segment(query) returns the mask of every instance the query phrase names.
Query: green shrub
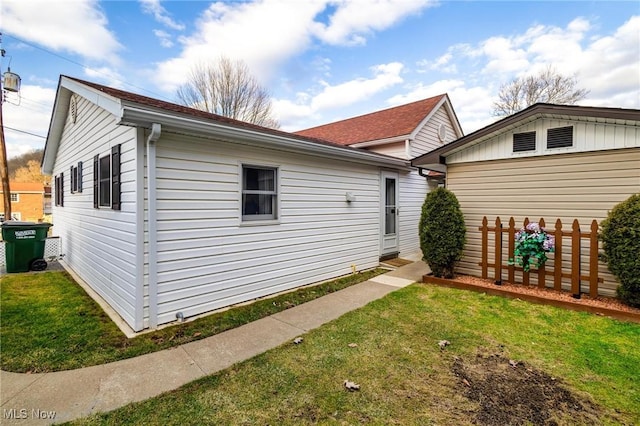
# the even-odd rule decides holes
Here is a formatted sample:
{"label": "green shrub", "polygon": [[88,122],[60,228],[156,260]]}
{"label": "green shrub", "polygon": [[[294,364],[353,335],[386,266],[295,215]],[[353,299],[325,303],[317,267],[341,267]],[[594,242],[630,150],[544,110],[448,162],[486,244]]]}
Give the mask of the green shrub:
{"label": "green shrub", "polygon": [[438,188],[428,194],[423,205],[419,228],[420,243],[424,259],[436,277],[452,278],[454,274],[454,269],[458,261],[462,258],[466,235],[466,230],[463,215],[456,197],[453,193],[443,188]]}
{"label": "green shrub", "polygon": [[607,218],[601,223],[602,231],[600,235],[604,250],[603,259],[608,265],[609,270],[616,276],[620,283],[617,292],[622,301],[632,306],[640,307],[640,194],[636,194],[615,206],[609,213]]}

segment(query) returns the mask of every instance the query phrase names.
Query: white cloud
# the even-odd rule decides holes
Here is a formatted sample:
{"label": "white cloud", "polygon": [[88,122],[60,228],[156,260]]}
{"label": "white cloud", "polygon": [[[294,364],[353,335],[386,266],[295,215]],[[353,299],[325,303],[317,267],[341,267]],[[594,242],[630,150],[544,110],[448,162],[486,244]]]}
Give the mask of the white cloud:
{"label": "white cloud", "polygon": [[171,39],[171,35],[163,30],[162,30],[157,29],[153,30],[154,35],[159,39],[161,46],[167,48],[171,48],[174,44],[174,43]]}
{"label": "white cloud", "polygon": [[422,69],[444,73],[453,67],[466,72],[464,80],[441,80],[431,84],[415,84],[408,93],[391,98],[390,103],[397,104],[448,92],[458,116],[466,131],[473,131],[494,121],[491,115],[492,105],[497,96],[500,85],[516,77],[534,73],[551,65],[563,75],[577,77],[578,87],[591,91],[580,104],[586,105],[634,108],[640,108],[640,50],[637,45],[640,32],[640,16],[634,16],[609,34],[595,34],[596,28],[591,21],[581,17],[575,18],[564,27],[548,26],[537,24],[525,29],[522,33],[509,36],[496,35],[481,41],[475,45],[461,44],[450,46],[445,53],[434,59],[428,58],[418,62]]}
{"label": "white cloud", "polygon": [[108,28],[108,22],[106,16],[99,6],[97,0],[79,0],[56,2],[51,2],[23,0],[4,0],[0,3],[2,18],[3,30],[18,37],[58,51],[67,51],[94,60],[105,61],[115,64],[119,62],[117,53],[122,47],[114,35]]}
{"label": "white cloud", "polygon": [[365,35],[388,28],[395,24],[408,15],[415,14],[427,7],[431,2],[424,0],[380,0],[376,1],[366,0],[356,0],[354,1],[340,1],[334,14],[330,17],[328,25],[318,22],[314,25],[314,34],[321,40],[329,44],[340,45],[358,45],[365,44],[366,40]]}
{"label": "white cloud", "polygon": [[156,21],[164,25],[169,28],[180,31],[184,30],[185,26],[184,25],[173,20],[170,15],[164,7],[160,4],[160,0],[140,0],[142,7],[143,12],[153,15]]}
{"label": "white cloud", "polygon": [[121,75],[118,71],[112,68],[106,67],[102,67],[100,68],[84,68],[85,75],[87,76],[89,80],[95,81],[99,81],[108,86],[118,88],[122,88],[126,78]]}
{"label": "white cloud", "polygon": [[11,158],[32,150],[44,147],[45,139],[22,132],[26,132],[46,137],[55,94],[55,89],[23,84],[21,88],[20,99],[14,94],[9,95],[8,101],[3,104],[3,123],[5,127],[5,138],[7,146],[7,157]]}
{"label": "white cloud", "polygon": [[[392,26],[405,17],[418,12],[431,3],[427,1],[409,0],[381,0],[374,2],[359,0],[307,0],[299,2],[284,2],[280,0],[264,0],[249,2],[228,3],[218,2],[212,3],[196,23],[196,32],[178,39],[183,48],[179,56],[159,63],[151,74],[159,88],[171,93],[183,82],[194,64],[208,60],[215,60],[221,55],[245,61],[258,79],[267,84],[276,68],[291,58],[308,49],[314,41],[334,44],[363,43],[365,36]],[[329,21],[328,25],[319,21],[325,18]]]}
{"label": "white cloud", "polygon": [[390,106],[396,106],[435,96],[442,94],[448,94],[457,116],[465,132],[472,131],[489,124],[496,120],[487,115],[491,108],[492,102],[490,89],[481,86],[467,87],[466,81],[455,79],[449,79],[447,80],[440,80],[427,85],[420,83],[412,87],[410,91],[404,94],[392,96],[387,102]]}
{"label": "white cloud", "polygon": [[357,102],[370,98],[376,94],[403,82],[401,75],[404,66],[400,63],[394,61],[393,63],[377,65],[370,69],[373,74],[372,78],[358,78],[335,85],[331,85],[325,82],[321,82],[322,88],[318,93],[311,95],[307,93],[297,93],[295,102],[287,100],[274,100],[274,109],[284,129],[298,129],[303,127],[295,122],[300,119],[318,117],[321,112],[351,105]]}

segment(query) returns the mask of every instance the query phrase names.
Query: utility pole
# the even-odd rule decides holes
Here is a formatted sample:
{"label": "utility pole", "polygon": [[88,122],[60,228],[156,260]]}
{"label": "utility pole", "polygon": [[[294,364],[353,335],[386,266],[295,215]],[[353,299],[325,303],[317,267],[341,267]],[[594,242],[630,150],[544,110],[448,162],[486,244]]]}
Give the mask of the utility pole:
{"label": "utility pole", "polygon": [[[4,130],[2,110],[2,106],[5,100],[5,91],[14,92],[19,92],[20,88],[20,77],[16,74],[11,72],[9,67],[7,72],[3,73],[0,82],[0,179],[3,193],[4,215],[4,220],[11,220],[12,216],[8,167],[7,158],[6,146],[4,134]],[[0,59],[5,57],[5,50],[1,47],[2,39],[2,34],[0,31]]]}
{"label": "utility pole", "polygon": [[[4,128],[2,114],[2,105],[4,102],[4,91],[2,87],[2,82],[0,82],[0,179],[2,183],[3,200],[4,208],[4,220],[10,220],[12,216],[11,206],[9,178],[7,158],[6,147],[4,133]],[[4,51],[2,51],[2,56],[4,56]]]}

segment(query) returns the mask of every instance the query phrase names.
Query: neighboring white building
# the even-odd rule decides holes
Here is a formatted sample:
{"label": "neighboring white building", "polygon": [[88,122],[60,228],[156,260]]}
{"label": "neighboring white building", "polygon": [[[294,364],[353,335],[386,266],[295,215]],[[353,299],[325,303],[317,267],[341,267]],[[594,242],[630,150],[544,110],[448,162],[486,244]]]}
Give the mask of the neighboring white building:
{"label": "neighboring white building", "polygon": [[[175,321],[177,313],[189,317],[252,299],[377,266],[381,257],[392,255],[420,257],[416,250],[418,208],[427,192],[426,178],[417,175],[407,158],[398,158],[294,134],[273,130],[73,78],[61,76],[43,159],[43,173],[54,175],[54,235],[60,236],[66,265],[102,297],[135,332]],[[412,208],[405,215],[403,202]]]}
{"label": "neighboring white building", "polygon": [[[459,271],[469,274],[480,276],[481,236],[479,229],[483,216],[487,216],[491,225],[498,215],[505,222],[513,215],[519,227],[526,216],[534,222],[543,217],[551,227],[559,217],[567,229],[575,218],[587,229],[594,218],[600,223],[615,205],[640,191],[640,110],[613,108],[536,104],[528,108],[417,158],[412,161],[413,166],[446,172],[446,186],[458,197],[467,225],[467,244]],[[602,263],[600,269],[604,283],[599,286],[600,293],[613,297],[618,283]],[[582,246],[583,259],[588,259],[588,244]]]}

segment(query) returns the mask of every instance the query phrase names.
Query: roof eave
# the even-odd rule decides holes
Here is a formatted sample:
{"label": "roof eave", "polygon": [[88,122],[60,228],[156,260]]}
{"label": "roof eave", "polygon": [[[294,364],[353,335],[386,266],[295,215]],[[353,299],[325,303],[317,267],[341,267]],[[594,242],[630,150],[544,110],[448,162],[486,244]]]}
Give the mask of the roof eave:
{"label": "roof eave", "polygon": [[543,117],[564,116],[577,118],[584,117],[635,121],[640,122],[640,110],[602,107],[589,107],[570,105],[561,105],[538,103],[525,109],[491,124],[428,153],[413,159],[411,163],[414,167],[421,167],[428,168],[426,163],[433,163],[436,155],[442,158],[446,164],[446,157],[473,144],[479,143],[509,129]]}
{"label": "roof eave", "polygon": [[113,115],[118,119],[122,113],[122,109],[119,100],[87,86],[65,76],[61,76],[59,81],[47,137],[45,143],[43,158],[41,162],[41,170],[44,175],[52,175],[57,152],[64,128],[69,108],[70,97],[75,93],[85,98],[104,109]]}
{"label": "roof eave", "polygon": [[133,103],[125,102],[123,106],[123,112],[119,124],[150,128],[152,123],[159,123],[168,130],[179,131],[208,136],[214,135],[248,145],[257,145],[286,151],[311,153],[322,156],[334,158],[338,155],[343,158],[355,162],[373,165],[403,169],[410,169],[409,161],[350,147],[346,147],[324,144],[292,136],[269,134],[254,129],[244,128],[214,121],[170,113],[162,110],[150,109]]}

